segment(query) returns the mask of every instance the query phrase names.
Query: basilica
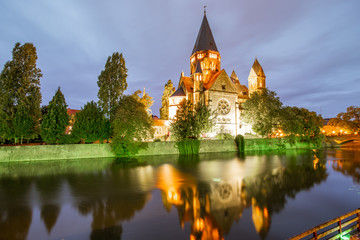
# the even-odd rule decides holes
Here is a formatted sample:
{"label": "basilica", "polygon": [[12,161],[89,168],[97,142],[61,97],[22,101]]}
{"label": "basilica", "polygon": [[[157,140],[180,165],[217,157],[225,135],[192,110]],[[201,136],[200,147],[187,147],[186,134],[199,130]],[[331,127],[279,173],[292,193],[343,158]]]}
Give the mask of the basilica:
{"label": "basilica", "polygon": [[169,119],[173,119],[180,103],[184,99],[190,100],[194,104],[201,102],[209,107],[213,112],[215,109],[218,114],[215,128],[211,134],[210,132],[208,138],[220,133],[229,133],[233,135],[250,133],[252,128],[241,121],[242,103],[249,99],[250,94],[266,87],[266,77],[260,63],[255,59],[248,78],[248,87],[240,83],[240,82],[234,70],[230,76],[221,67],[221,57],[217,47],[205,13],[204,14],[203,20],[190,57],[190,76],[185,76],[182,71],[177,89],[169,99]]}

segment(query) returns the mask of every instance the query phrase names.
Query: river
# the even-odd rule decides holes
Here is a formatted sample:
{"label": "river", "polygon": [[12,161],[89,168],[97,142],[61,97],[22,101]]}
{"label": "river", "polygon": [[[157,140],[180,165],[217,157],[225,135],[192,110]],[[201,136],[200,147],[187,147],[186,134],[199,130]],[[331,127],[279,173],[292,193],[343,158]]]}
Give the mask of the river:
{"label": "river", "polygon": [[67,239],[253,239],[286,239],[331,219],[360,208],[360,150],[337,150],[315,151],[296,151],[249,153],[240,156],[235,153],[207,154],[193,157],[163,156],[140,158],[129,163],[107,159],[94,159],[9,163],[0,163],[0,239]]}

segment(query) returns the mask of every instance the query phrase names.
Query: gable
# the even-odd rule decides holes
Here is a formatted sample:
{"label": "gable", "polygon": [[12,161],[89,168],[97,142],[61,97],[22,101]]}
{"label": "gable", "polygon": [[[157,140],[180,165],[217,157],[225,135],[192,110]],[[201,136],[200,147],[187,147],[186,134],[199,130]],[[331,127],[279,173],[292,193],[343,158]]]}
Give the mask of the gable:
{"label": "gable", "polygon": [[209,90],[226,92],[235,93],[237,93],[237,91],[234,85],[231,80],[225,71],[226,70],[222,70],[220,74],[217,77],[210,88],[209,89]]}

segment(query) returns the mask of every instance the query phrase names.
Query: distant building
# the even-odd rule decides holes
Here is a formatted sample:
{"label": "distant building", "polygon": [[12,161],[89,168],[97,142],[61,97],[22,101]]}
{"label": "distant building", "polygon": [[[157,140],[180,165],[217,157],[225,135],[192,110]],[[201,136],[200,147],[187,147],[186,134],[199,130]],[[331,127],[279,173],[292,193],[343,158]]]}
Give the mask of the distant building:
{"label": "distant building", "polygon": [[80,111],[80,110],[73,109],[67,108],[67,113],[69,116],[70,117],[69,124],[66,129],[65,134],[71,134],[72,128],[75,122],[75,117],[76,113]]}
{"label": "distant building", "polygon": [[233,135],[251,133],[251,126],[244,124],[241,119],[242,105],[249,97],[251,93],[266,88],[266,77],[262,67],[256,58],[250,71],[248,78],[248,87],[240,83],[240,82],[234,70],[229,77],[225,70],[221,68],[221,57],[216,45],[205,12],[203,19],[190,59],[190,76],[185,76],[182,71],[177,89],[169,99],[169,118],[173,119],[180,103],[184,98],[195,104],[200,102],[210,107],[212,111],[216,110],[218,114],[216,126],[212,133],[208,133],[208,138],[220,133],[229,133]]}

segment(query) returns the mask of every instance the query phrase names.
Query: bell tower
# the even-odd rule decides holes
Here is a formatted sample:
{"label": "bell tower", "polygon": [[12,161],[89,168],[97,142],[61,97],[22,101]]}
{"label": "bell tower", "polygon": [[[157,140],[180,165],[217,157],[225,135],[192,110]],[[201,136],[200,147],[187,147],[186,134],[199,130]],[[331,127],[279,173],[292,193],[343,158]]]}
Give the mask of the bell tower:
{"label": "bell tower", "polygon": [[251,98],[251,94],[256,91],[266,88],[266,77],[262,67],[256,58],[255,59],[255,60],[250,72],[248,79],[248,83],[249,95]]}
{"label": "bell tower", "polygon": [[207,81],[210,77],[212,75],[220,70],[220,65],[221,59],[213,36],[206,16],[206,11],[204,11],[204,15],[202,23],[194,46],[190,59],[190,75],[194,74],[201,71],[203,77],[202,81]]}

